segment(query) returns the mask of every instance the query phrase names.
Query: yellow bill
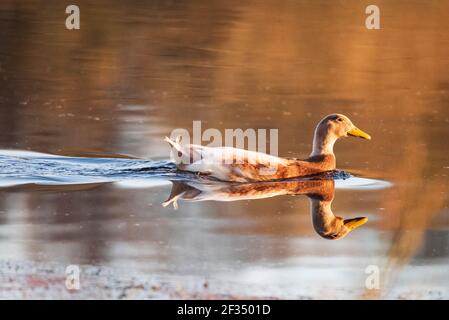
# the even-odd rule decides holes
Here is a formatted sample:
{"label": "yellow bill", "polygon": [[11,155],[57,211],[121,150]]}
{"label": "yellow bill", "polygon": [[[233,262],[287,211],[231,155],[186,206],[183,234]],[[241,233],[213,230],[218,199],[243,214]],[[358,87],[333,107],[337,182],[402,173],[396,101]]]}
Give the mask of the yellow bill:
{"label": "yellow bill", "polygon": [[354,136],[355,137],[359,137],[364,139],[371,140],[371,136],[365,132],[355,127],[349,131],[348,130],[348,135]]}
{"label": "yellow bill", "polygon": [[368,220],[368,218],[366,217],[357,217],[359,218],[347,219],[346,219],[343,221],[345,226],[349,228],[351,230],[361,226],[361,225],[365,224]]}

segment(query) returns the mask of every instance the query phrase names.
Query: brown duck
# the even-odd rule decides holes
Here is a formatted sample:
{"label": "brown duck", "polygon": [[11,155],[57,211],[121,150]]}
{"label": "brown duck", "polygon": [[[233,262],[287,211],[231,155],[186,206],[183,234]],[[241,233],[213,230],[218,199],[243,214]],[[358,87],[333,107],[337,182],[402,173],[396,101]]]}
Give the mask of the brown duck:
{"label": "brown duck", "polygon": [[174,141],[166,137],[165,140],[174,148],[178,155],[177,168],[180,170],[194,172],[210,176],[223,181],[243,182],[267,181],[308,176],[336,169],[336,158],[333,151],[333,146],[338,139],[343,137],[352,136],[370,140],[371,136],[357,128],[348,117],[341,114],[331,114],[322,119],[318,124],[314,133],[312,152],[308,158],[303,160],[276,157],[263,153],[228,147],[218,147],[214,148],[191,144],[181,145],[178,138]]}

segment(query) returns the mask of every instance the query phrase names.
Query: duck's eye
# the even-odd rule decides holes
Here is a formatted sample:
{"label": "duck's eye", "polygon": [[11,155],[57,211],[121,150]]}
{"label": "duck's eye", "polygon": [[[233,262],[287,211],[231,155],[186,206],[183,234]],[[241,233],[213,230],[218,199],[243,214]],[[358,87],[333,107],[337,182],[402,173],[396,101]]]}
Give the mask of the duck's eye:
{"label": "duck's eye", "polygon": [[337,118],[337,121],[342,122],[344,120],[341,118]]}

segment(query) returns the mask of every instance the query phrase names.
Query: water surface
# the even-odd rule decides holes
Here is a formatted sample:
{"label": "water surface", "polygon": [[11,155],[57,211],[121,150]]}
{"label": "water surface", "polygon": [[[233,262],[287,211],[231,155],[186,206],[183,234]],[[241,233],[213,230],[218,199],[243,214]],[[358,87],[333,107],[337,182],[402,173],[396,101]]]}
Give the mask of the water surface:
{"label": "water surface", "polygon": [[[65,30],[65,6],[42,1],[4,1],[0,3],[0,149],[7,150],[0,158],[0,259],[10,259],[124,267],[150,274],[206,277],[264,286],[263,295],[324,297],[449,297],[449,223],[448,194],[449,154],[445,137],[449,137],[449,35],[448,4],[440,1],[380,1],[382,29],[368,32],[364,25],[365,1],[294,1],[278,2],[216,1],[179,3],[172,1],[78,1],[82,18],[80,31]],[[139,172],[128,172],[167,160],[169,150],[162,138],[176,128],[192,129],[192,120],[201,120],[204,128],[279,128],[279,155],[290,157],[305,157],[310,153],[313,128],[325,114],[343,112],[374,138],[370,142],[347,138],[336,145],[338,168],[351,173],[353,178],[335,181],[334,213],[346,218],[367,216],[368,222],[336,242],[320,238],[312,227],[308,197],[284,195],[254,200],[230,201],[180,201],[178,210],[161,205],[171,192],[172,183],[164,179],[149,180]],[[367,265],[377,265],[382,271],[381,290],[366,290],[365,283]],[[18,154],[24,150],[43,153],[30,162]],[[366,181],[388,182],[388,186],[366,185]]]}

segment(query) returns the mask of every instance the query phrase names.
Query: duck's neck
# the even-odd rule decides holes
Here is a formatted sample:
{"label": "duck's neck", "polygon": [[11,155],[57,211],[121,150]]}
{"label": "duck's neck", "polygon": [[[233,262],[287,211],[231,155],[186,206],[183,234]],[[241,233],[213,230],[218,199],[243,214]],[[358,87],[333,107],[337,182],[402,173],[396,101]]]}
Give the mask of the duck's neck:
{"label": "duck's neck", "polygon": [[318,199],[310,198],[310,207],[313,225],[315,230],[320,234],[325,234],[327,230],[331,228],[336,218],[331,209],[331,205],[332,201],[323,201]]}
{"label": "duck's neck", "polygon": [[330,155],[334,157],[333,147],[337,139],[335,135],[327,133],[325,134],[322,133],[318,130],[316,130],[314,135],[312,152],[309,157],[321,156],[326,155]]}

